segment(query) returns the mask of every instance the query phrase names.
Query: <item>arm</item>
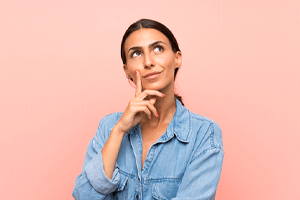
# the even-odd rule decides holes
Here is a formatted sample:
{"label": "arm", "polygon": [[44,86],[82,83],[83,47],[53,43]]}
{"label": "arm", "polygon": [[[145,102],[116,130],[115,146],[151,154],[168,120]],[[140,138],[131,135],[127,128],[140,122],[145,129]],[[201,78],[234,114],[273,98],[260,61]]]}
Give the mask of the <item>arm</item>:
{"label": "arm", "polygon": [[102,150],[102,155],[104,166],[104,170],[107,177],[111,179],[113,175],[114,168],[118,155],[123,137],[129,129],[133,127],[139,123],[143,117],[144,114],[148,115],[149,118],[151,118],[151,111],[155,115],[157,111],[153,104],[155,103],[155,99],[145,100],[143,99],[149,95],[156,95],[161,97],[165,96],[158,91],[152,90],[146,90],[142,91],[142,86],[141,79],[140,75],[138,71],[136,71],[136,76],[137,82],[136,91],[135,97],[131,99],[122,116],[118,122],[113,128],[109,137]]}
{"label": "arm", "polygon": [[[74,198],[78,200],[93,199],[104,199],[105,196],[115,191],[120,179],[119,169],[116,164],[116,161],[123,137],[128,130],[140,122],[145,113],[151,119],[151,113],[157,113],[157,111],[153,104],[155,103],[155,99],[145,100],[143,99],[149,95],[156,95],[162,97],[165,95],[160,92],[155,90],[142,90],[141,82],[139,73],[137,71],[137,81],[136,94],[134,98],[133,97],[119,120],[111,117],[106,117],[101,120],[96,135],[88,146],[83,167],[82,172],[76,179],[73,194]],[[119,121],[113,126],[110,122],[114,122]]]}
{"label": "arm", "polygon": [[177,193],[176,198],[173,198],[173,200],[214,200],[217,187],[220,177],[222,165],[224,154],[222,142],[222,138],[221,131],[218,125],[214,122],[209,128],[204,138],[205,143],[201,145],[189,165],[188,165]]}
{"label": "arm", "polygon": [[120,130],[117,125],[112,129],[112,130],[110,135],[102,150],[102,158],[104,165],[103,167],[106,175],[109,179],[112,179],[116,161],[118,156],[118,152],[119,152],[122,140],[125,134],[124,132],[120,131]]}
{"label": "arm", "polygon": [[107,120],[107,116],[101,120],[95,137],[91,141],[88,146],[81,174],[77,178],[75,182],[75,186],[73,191],[73,195],[75,199],[79,200],[98,199],[104,199],[106,195],[114,191],[118,184],[120,177],[118,168],[114,165],[113,175],[111,179],[106,176],[104,171],[101,151],[102,147],[107,139],[102,129],[103,124],[107,123],[109,119],[112,120],[111,117]]}

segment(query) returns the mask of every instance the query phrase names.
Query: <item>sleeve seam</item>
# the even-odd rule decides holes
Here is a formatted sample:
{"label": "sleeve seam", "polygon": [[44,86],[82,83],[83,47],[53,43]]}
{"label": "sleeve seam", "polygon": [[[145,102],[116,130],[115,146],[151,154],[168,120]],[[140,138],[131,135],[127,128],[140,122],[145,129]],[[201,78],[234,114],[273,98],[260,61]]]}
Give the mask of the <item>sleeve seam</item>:
{"label": "sleeve seam", "polygon": [[211,130],[210,143],[212,147],[216,147],[214,140],[214,136],[215,132],[214,129],[215,131],[214,125],[215,124],[211,123],[212,129]]}
{"label": "sleeve seam", "polygon": [[223,148],[222,150],[221,146],[212,146],[214,147],[210,147],[201,152],[200,154],[191,160],[190,164],[191,164],[197,159],[204,155],[208,152],[214,150],[219,150],[219,151],[215,153],[222,152],[223,152]]}

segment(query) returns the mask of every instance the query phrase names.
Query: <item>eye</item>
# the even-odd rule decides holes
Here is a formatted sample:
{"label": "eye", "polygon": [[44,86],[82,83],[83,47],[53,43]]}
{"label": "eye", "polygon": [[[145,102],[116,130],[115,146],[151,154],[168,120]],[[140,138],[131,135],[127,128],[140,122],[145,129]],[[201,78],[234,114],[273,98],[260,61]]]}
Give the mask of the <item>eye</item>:
{"label": "eye", "polygon": [[131,56],[132,57],[137,57],[141,55],[141,52],[137,51],[136,51],[132,53]]}
{"label": "eye", "polygon": [[164,50],[162,46],[158,45],[159,46],[155,46],[154,51],[155,52],[159,52]]}

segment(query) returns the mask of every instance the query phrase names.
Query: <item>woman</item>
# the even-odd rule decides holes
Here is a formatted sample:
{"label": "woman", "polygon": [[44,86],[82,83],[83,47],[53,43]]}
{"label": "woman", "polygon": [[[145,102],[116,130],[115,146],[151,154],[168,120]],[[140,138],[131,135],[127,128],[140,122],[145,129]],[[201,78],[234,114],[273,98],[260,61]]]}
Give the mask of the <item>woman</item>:
{"label": "woman", "polygon": [[214,199],[221,172],[223,156],[224,155],[220,128],[214,121],[193,113],[184,107],[180,97],[174,94],[174,83],[177,72],[182,62],[182,56],[175,38],[169,29],[162,24],[153,20],[141,19],[131,25],[125,33],[121,45],[121,55],[123,62],[123,68],[128,79],[136,84],[135,95],[131,100],[123,113],[114,113],[106,116],[101,120],[96,134],[89,144],[81,174],[77,177],[73,194],[74,198],[83,200],[92,199],[183,199]]}

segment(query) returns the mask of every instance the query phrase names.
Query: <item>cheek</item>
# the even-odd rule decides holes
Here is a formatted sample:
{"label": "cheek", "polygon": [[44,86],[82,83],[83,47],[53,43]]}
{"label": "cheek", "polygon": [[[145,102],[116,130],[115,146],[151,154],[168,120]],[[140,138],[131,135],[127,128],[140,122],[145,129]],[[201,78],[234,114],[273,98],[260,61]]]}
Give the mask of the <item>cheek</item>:
{"label": "cheek", "polygon": [[127,65],[128,73],[133,77],[135,77],[135,71],[139,70],[138,69],[135,65]]}
{"label": "cheek", "polygon": [[134,72],[134,65],[128,64],[130,65],[127,65],[128,71],[131,72],[129,73]]}
{"label": "cheek", "polygon": [[131,61],[127,63],[127,67],[130,73],[135,73],[136,70],[140,69],[142,64],[136,60],[137,61]]}
{"label": "cheek", "polygon": [[167,58],[163,58],[158,60],[159,65],[165,68],[165,70],[174,70],[174,68],[175,64],[174,59]]}
{"label": "cheek", "polygon": [[175,57],[173,52],[166,52],[162,57],[158,58],[158,62],[163,66],[165,66],[165,68],[173,68],[175,65]]}

